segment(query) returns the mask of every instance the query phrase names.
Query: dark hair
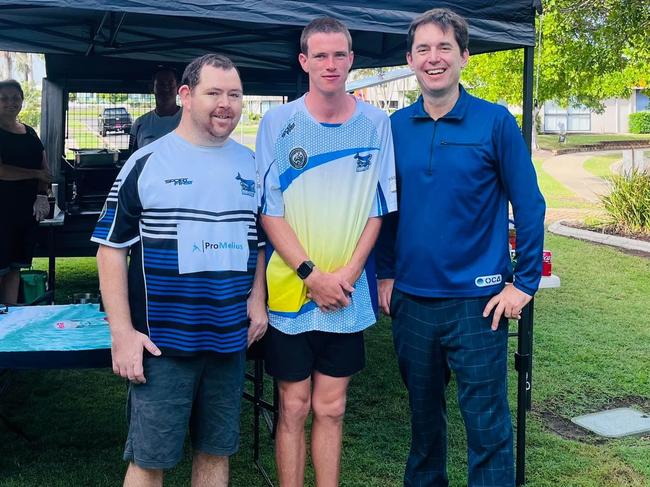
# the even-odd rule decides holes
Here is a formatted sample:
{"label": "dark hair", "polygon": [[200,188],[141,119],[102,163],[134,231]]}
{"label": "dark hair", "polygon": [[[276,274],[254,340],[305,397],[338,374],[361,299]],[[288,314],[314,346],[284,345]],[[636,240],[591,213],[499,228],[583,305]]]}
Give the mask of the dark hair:
{"label": "dark hair", "polygon": [[227,57],[221,54],[209,53],[195,59],[185,68],[182,79],[181,85],[187,85],[192,90],[199,84],[200,76],[202,68],[207,65],[225,70],[235,69],[239,76],[239,71],[233,62]]}
{"label": "dark hair", "polygon": [[178,83],[179,79],[178,72],[174,67],[168,66],[159,66],[152,72],[151,82],[154,83],[158,75],[161,73],[169,72],[173,74],[174,78]]}
{"label": "dark hair", "polygon": [[446,8],[435,8],[425,12],[414,19],[410,25],[407,37],[407,50],[410,52],[413,46],[415,32],[420,25],[429,24],[433,24],[439,27],[445,34],[449,28],[453,29],[455,39],[459,46],[462,54],[468,47],[469,40],[468,31],[468,23],[464,18],[451,10]]}
{"label": "dark hair", "polygon": [[22,100],[24,100],[24,93],[22,88],[19,82],[13,79],[6,79],[8,80],[0,81],[0,90],[3,89],[8,88],[12,88],[16,89],[19,93]]}
{"label": "dark hair", "polygon": [[300,49],[303,54],[307,55],[308,51],[308,40],[311,35],[318,33],[340,33],[344,34],[347,40],[349,50],[352,51],[352,41],[350,33],[347,27],[340,21],[331,17],[321,17],[311,21],[302,31],[300,39]]}

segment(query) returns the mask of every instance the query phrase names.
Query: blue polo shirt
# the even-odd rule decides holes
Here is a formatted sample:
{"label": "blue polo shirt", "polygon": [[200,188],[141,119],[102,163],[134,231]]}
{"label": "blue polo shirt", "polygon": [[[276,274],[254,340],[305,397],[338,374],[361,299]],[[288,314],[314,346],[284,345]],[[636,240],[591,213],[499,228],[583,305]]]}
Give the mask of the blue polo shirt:
{"label": "blue polo shirt", "polygon": [[479,297],[497,293],[514,277],[508,247],[508,203],[512,205],[517,234],[517,261],[514,286],[532,296],[537,289],[541,274],[545,204],[538,187],[536,175],[530,156],[514,117],[503,107],[469,95],[461,85],[459,99],[449,113],[435,121],[425,112],[422,96],[412,105],[394,113],[391,118],[396,160],[399,210],[396,217],[386,216],[377,247],[378,278],[395,277],[395,287],[404,292],[425,297]]}

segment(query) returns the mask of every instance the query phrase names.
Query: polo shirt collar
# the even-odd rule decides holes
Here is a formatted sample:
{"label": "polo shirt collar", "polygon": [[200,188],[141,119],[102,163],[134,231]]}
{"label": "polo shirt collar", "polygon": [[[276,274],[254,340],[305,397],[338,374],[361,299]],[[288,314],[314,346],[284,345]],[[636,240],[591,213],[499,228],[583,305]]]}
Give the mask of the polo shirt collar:
{"label": "polo shirt collar", "polygon": [[[449,112],[441,118],[446,119],[456,119],[460,120],[464,117],[469,101],[470,96],[466,91],[463,86],[459,84],[459,97],[455,104]],[[410,118],[424,118],[431,119],[430,115],[425,111],[423,97],[421,94],[413,106],[414,108]]]}

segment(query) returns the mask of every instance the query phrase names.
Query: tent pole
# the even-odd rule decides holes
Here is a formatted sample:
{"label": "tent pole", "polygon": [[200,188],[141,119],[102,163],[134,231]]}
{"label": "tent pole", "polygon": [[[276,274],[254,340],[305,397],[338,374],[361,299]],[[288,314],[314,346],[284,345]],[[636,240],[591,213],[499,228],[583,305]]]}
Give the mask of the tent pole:
{"label": "tent pole", "polygon": [[[529,399],[531,378],[530,377],[532,362],[532,338],[533,300],[522,312],[522,318],[519,322],[518,337],[518,349],[515,355],[515,360],[518,376],[517,434],[516,451],[516,486],[525,485],[526,429],[526,414],[530,406]],[[533,104],[534,46],[524,47],[523,93],[522,133],[528,149],[532,154]]]}
{"label": "tent pole", "polygon": [[524,139],[529,150],[531,152],[533,121],[532,119],[533,111],[533,86],[534,64],[534,47],[530,46],[524,48],[523,86],[523,102],[522,125],[522,131]]}
{"label": "tent pole", "polygon": [[304,94],[303,83],[303,75],[301,72],[297,72],[296,81],[296,89],[294,94],[293,97],[289,97],[289,101],[293,101],[293,100],[297,99]]}

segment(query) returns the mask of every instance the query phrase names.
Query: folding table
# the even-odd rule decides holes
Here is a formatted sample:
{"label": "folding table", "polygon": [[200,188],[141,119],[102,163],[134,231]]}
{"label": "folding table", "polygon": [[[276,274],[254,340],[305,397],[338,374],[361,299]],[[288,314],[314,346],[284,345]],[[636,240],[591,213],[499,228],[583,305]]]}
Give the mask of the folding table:
{"label": "folding table", "polygon": [[[111,367],[110,332],[105,316],[97,304],[77,304],[69,305],[9,307],[8,312],[0,315],[0,369],[27,369],[38,368],[47,369]],[[252,402],[254,409],[254,462],[268,483],[272,485],[269,477],[259,462],[259,436],[260,416],[265,417],[265,411],[273,413],[273,420],[266,419],[271,425],[275,424],[276,405],[275,392],[273,402],[265,401],[263,395],[263,366],[261,350],[253,350],[249,357],[254,363],[253,372],[247,374],[247,378],[253,382],[253,393],[244,392],[244,398]],[[19,434],[15,427],[12,427],[7,419],[0,416],[3,421]]]}

